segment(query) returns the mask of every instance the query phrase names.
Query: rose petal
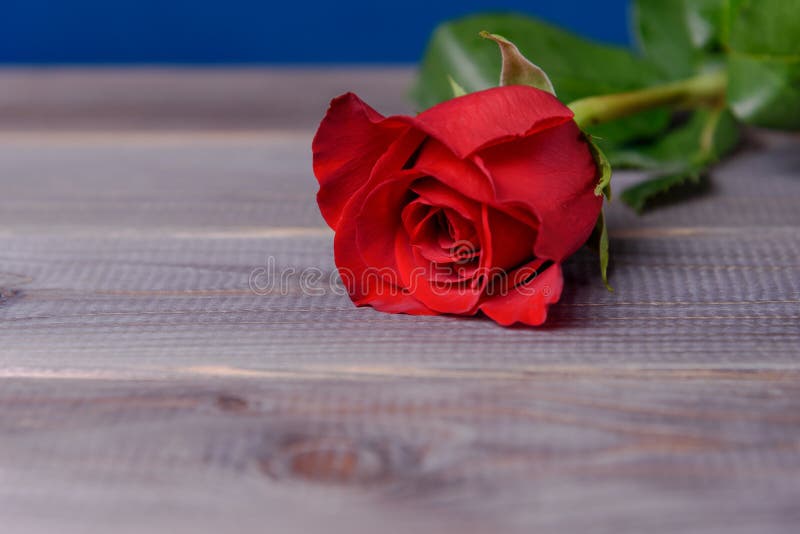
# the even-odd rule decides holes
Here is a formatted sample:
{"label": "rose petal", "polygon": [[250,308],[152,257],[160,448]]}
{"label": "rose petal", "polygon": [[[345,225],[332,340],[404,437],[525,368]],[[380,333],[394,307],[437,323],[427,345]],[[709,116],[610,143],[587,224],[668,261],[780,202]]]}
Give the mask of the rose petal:
{"label": "rose petal", "polygon": [[446,282],[438,283],[430,280],[432,265],[414,252],[407,234],[403,228],[398,228],[395,237],[395,246],[398,269],[402,279],[403,286],[408,288],[410,294],[429,308],[438,312],[455,314],[474,313],[484,287],[474,287],[468,282],[454,284]]}
{"label": "rose petal", "polygon": [[[352,301],[359,306],[370,305],[382,311],[397,313],[422,314],[434,314],[434,312],[417,300],[403,287],[401,278],[394,267],[394,257],[388,258],[388,265],[365,262],[358,245],[358,228],[357,216],[361,209],[368,192],[362,189],[348,202],[341,216],[340,222],[334,238],[334,250],[335,260],[338,270]],[[409,181],[414,179],[413,171],[401,174],[401,180],[406,173]],[[394,230],[390,234],[393,238]]]}
{"label": "rose petal", "polygon": [[488,226],[484,229],[484,233],[490,233],[492,237],[492,248],[493,254],[492,269],[510,270],[530,261],[534,256],[534,246],[537,236],[537,229],[497,209],[488,208]]}
{"label": "rose petal", "polygon": [[494,198],[494,190],[490,180],[479,167],[469,160],[464,160],[457,157],[442,143],[429,138],[419,152],[413,167],[421,172],[434,178],[443,184],[465,196],[481,202],[492,202]]}
{"label": "rose petal", "polygon": [[[480,221],[480,205],[472,199],[465,196],[460,190],[449,187],[436,177],[429,176],[414,183],[411,189],[419,195],[421,200],[433,206],[452,209],[465,219],[477,225]],[[425,170],[415,166],[413,169],[421,174],[426,174]]]}
{"label": "rose petal", "polygon": [[399,285],[400,279],[396,274],[384,269],[376,269],[365,264],[358,251],[354,240],[355,228],[354,220],[344,218],[335,236],[334,241],[334,247],[335,259],[339,273],[352,301],[358,306],[369,305],[381,311],[392,313],[405,313],[419,315],[431,315],[435,313],[416,299],[406,290]]}
{"label": "rose petal", "polygon": [[442,209],[437,207],[431,207],[431,216],[425,219],[424,223],[416,227],[412,232],[408,232],[411,245],[416,248],[425,259],[429,261],[442,263],[451,261],[450,249],[442,247],[440,243],[440,234],[444,231],[441,227]]}
{"label": "rose petal", "polygon": [[[479,306],[481,311],[500,325],[507,326],[519,323],[535,326],[543,324],[547,317],[548,305],[555,303],[559,300],[563,287],[563,277],[560,264],[556,263],[548,267],[529,282],[518,287],[510,288],[507,292],[486,298]],[[543,260],[538,260],[525,268],[534,269],[541,267]]]}
{"label": "rose petal", "polygon": [[410,129],[406,123],[392,119],[386,119],[351,92],[333,99],[327,113],[321,123],[312,143],[313,169],[320,186],[317,198],[321,213],[330,227],[336,230],[344,207],[350,199],[367,181],[374,165],[400,135]]}
{"label": "rose petal", "polygon": [[416,231],[417,227],[423,224],[431,217],[435,215],[429,204],[423,202],[418,199],[415,199],[406,205],[403,209],[401,216],[402,222],[404,227],[409,234]]}
{"label": "rose petal", "polygon": [[474,157],[476,161],[490,177],[494,185],[498,203],[523,204],[537,216],[540,226],[535,246],[536,256],[560,261],[573,253],[586,241],[595,225],[603,200],[594,194],[597,170],[589,148],[577,126],[572,121],[521,140],[489,148]]}
{"label": "rose petal", "polygon": [[442,208],[443,216],[447,224],[448,232],[440,234],[439,239],[440,247],[449,249],[459,242],[465,242],[477,243],[477,231],[473,222],[465,218],[455,210],[448,207]]}
{"label": "rose petal", "polygon": [[524,137],[571,120],[573,116],[571,110],[549,93],[532,87],[515,85],[488,89],[449,100],[430,108],[410,120],[412,124],[444,144],[459,158],[464,158],[483,148],[520,137]]}
{"label": "rose petal", "polygon": [[385,179],[374,188],[368,188],[364,195],[360,195],[360,206],[356,206],[347,214],[355,213],[356,241],[360,253],[366,264],[375,267],[396,269],[394,235],[398,227],[402,227],[402,212],[411,200],[413,193],[410,189],[411,183],[420,178],[420,173],[415,170],[404,170],[387,175]]}
{"label": "rose petal", "polygon": [[[428,260],[451,263],[460,259],[452,257],[455,251],[479,254],[481,247],[481,242],[479,229],[482,223],[482,209],[480,204],[445,185],[436,178],[429,177],[416,181],[412,186],[412,190],[419,195],[418,201],[427,203],[442,210],[448,219],[448,223],[457,234],[458,238],[454,240],[448,231],[443,228],[439,230],[438,236],[431,233],[426,234],[423,240],[418,232],[409,232],[410,241],[413,246],[422,246],[425,239],[431,247],[423,247],[420,251]],[[437,247],[442,251],[438,254],[433,254],[432,247]],[[447,247],[442,246],[446,243]],[[418,171],[417,167],[413,168]]]}

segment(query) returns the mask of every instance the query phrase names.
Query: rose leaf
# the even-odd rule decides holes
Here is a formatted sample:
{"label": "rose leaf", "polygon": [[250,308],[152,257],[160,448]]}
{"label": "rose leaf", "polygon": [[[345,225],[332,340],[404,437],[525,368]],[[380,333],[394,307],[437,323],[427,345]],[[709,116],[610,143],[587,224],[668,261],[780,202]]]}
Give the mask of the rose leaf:
{"label": "rose leaf", "polygon": [[740,135],[737,123],[728,110],[697,110],[686,123],[674,130],[660,141],[641,150],[627,152],[623,151],[617,152],[614,156],[618,164],[626,164],[653,170],[655,176],[628,188],[621,195],[621,199],[635,210],[640,212],[653,204],[667,202],[702,191],[706,184],[702,179],[706,172],[718,159],[734,150],[738,144]]}
{"label": "rose leaf", "polygon": [[734,114],[742,121],[763,127],[792,130],[800,130],[800,25],[800,0],[731,0],[728,15],[728,70],[729,74],[728,99]]}

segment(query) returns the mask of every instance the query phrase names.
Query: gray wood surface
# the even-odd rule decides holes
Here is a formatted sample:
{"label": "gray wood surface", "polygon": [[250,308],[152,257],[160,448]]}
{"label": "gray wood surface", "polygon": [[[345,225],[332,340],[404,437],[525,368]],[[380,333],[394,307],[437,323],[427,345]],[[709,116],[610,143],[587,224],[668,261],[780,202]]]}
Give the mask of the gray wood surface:
{"label": "gray wood surface", "polygon": [[[741,152],[717,169],[708,194],[639,218],[618,202],[611,209],[614,294],[603,290],[592,254],[581,252],[566,266],[567,290],[546,328],[503,328],[481,319],[394,316],[352,307],[348,299],[323,283],[320,294],[305,294],[297,277],[266,292],[251,287],[273,258],[276,269],[317,267],[326,279],[333,272],[332,237],[316,210],[309,144],[328,98],[351,87],[389,111],[402,111],[408,70],[111,71],[0,71],[0,521],[3,533],[222,532],[796,533],[800,527],[800,144],[796,137],[756,134]],[[638,176],[619,172],[616,189]]]}

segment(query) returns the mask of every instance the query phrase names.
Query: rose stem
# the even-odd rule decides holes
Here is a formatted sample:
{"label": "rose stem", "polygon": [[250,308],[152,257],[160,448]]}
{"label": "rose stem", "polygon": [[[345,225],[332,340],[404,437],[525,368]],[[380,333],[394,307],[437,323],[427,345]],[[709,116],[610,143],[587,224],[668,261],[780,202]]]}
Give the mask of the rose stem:
{"label": "rose stem", "polygon": [[667,106],[689,108],[707,104],[718,104],[724,97],[727,84],[726,74],[722,71],[712,72],[683,80],[630,92],[619,93],[588,97],[574,101],[568,106],[574,113],[574,120],[582,128],[606,122],[654,108]]}

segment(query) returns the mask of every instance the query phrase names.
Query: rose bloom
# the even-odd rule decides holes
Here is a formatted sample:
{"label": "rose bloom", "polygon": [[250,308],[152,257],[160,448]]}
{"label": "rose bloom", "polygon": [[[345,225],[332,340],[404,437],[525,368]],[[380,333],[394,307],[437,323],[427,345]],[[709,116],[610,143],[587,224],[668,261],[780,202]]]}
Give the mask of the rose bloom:
{"label": "rose bloom", "polygon": [[502,325],[520,323],[537,326],[545,321],[548,305],[559,301],[563,284],[561,263],[585,243],[594,228],[603,200],[593,192],[600,175],[587,141],[573,120],[573,112],[550,94],[528,86],[505,86],[469,94],[439,104],[415,116],[384,117],[350,92],[334,99],[313,140],[313,166],[320,188],[317,197],[322,216],[335,232],[334,253],[340,276],[354,303],[393,313],[474,315],[480,311]]}

